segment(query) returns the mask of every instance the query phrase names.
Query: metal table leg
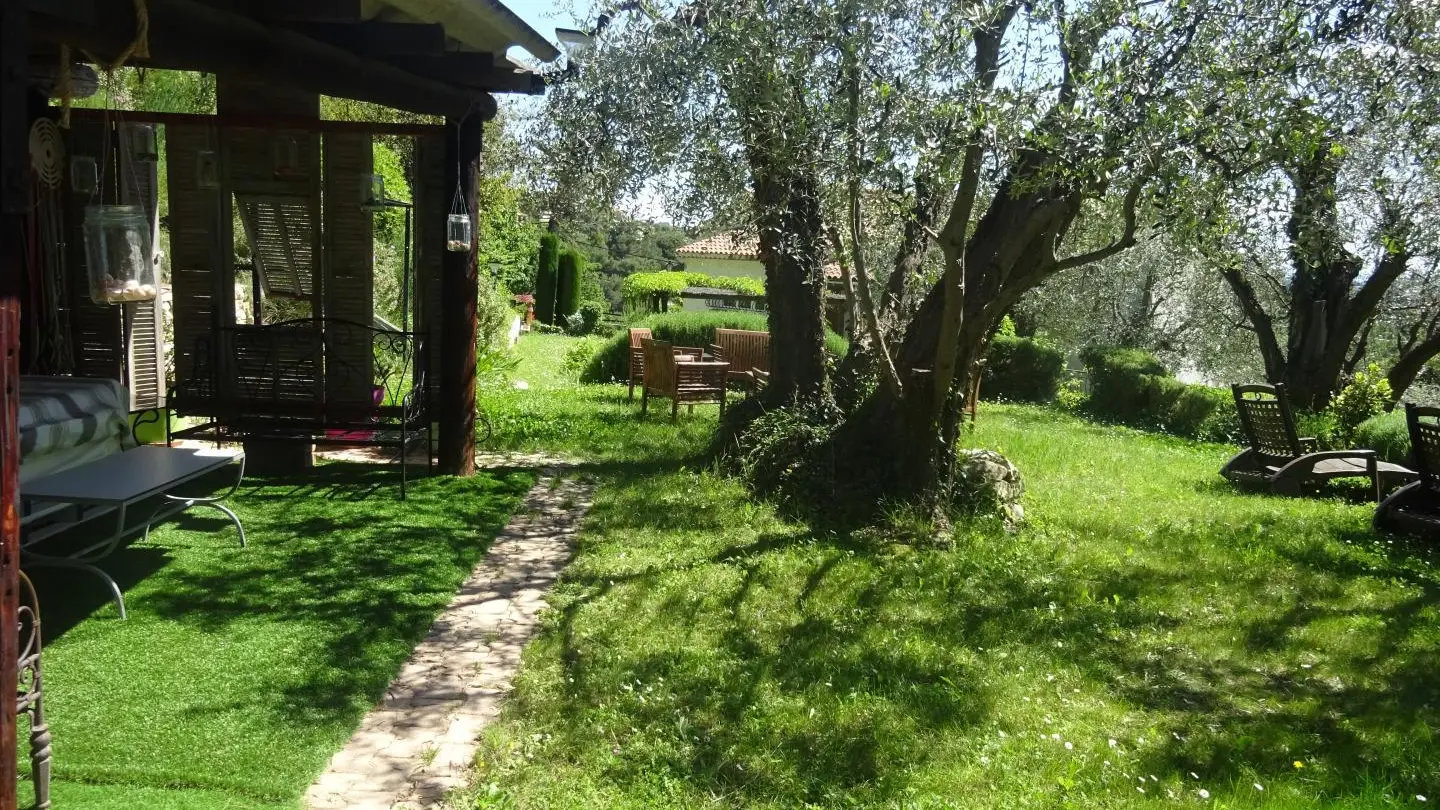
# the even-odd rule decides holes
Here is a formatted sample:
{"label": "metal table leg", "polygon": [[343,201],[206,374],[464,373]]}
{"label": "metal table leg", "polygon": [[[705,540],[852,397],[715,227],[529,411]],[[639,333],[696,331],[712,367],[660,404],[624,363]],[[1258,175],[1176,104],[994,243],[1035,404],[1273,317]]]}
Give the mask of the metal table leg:
{"label": "metal table leg", "polygon": [[193,498],[166,494],[163,497],[175,503],[160,505],[146,522],[142,540],[147,540],[152,526],[155,522],[195,506],[204,506],[213,508],[227,515],[237,528],[241,548],[246,547],[247,543],[243,526],[238,516],[231,509],[224,505],[223,501],[234,495],[242,483],[245,467],[245,456],[240,456],[237,475],[230,489],[221,495],[211,497]]}

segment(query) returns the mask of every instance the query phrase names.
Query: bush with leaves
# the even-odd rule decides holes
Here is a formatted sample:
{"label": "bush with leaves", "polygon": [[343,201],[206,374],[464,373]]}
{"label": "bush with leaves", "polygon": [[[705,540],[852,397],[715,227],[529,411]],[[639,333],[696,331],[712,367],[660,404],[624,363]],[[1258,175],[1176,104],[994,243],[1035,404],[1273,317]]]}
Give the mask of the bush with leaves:
{"label": "bush with leaves", "polygon": [[774,501],[785,511],[792,514],[802,514],[835,502],[834,466],[826,458],[830,439],[839,423],[839,411],[825,411],[811,407],[775,409],[765,413],[749,423],[741,436],[737,450],[730,458],[741,478],[750,490]]}
{"label": "bush with leaves", "polygon": [[1329,415],[1333,424],[1333,432],[1327,443],[1339,450],[1350,446],[1354,440],[1357,428],[1365,421],[1383,412],[1394,402],[1389,382],[1377,364],[1370,363],[1365,370],[1356,372],[1351,382],[1333,397],[1325,412]]}
{"label": "bush with leaves", "polygon": [[1059,351],[1032,338],[1006,335],[1003,329],[992,340],[986,354],[981,386],[981,398],[992,400],[1044,403],[1055,399],[1065,367],[1064,357]]}
{"label": "bush with leaves", "polygon": [[1404,465],[1412,463],[1411,457],[1412,447],[1407,421],[1403,410],[1397,409],[1390,412],[1373,416],[1358,425],[1353,434],[1353,448],[1374,450],[1383,461]]}
{"label": "bush with leaves", "polygon": [[1175,379],[1153,355],[1137,349],[1091,347],[1082,354],[1090,376],[1091,391],[1085,408],[1095,416],[1144,429],[1159,430],[1182,436],[1210,441],[1235,441],[1240,433],[1240,426],[1230,393],[1224,389],[1187,384]]}

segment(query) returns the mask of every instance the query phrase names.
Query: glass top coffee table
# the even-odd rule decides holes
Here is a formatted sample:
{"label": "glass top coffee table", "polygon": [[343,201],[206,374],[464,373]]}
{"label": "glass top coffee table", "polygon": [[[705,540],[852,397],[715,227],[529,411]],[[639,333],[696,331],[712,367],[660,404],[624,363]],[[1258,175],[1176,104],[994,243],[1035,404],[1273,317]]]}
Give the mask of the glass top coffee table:
{"label": "glass top coffee table", "polygon": [[[244,477],[244,454],[239,451],[142,446],[28,482],[21,487],[21,498],[33,511],[21,523],[29,528],[23,533],[21,549],[27,563],[76,568],[98,575],[109,587],[122,619],[126,616],[123,596],[115,580],[94,564],[117,550],[125,536],[142,527],[127,525],[129,508],[158,496],[163,499],[142,526],[147,539],[152,524],[195,506],[206,506],[224,513],[236,526],[242,548],[247,544],[240,518],[222,502],[237,491]],[[114,515],[113,529],[104,536],[60,557],[34,551],[36,545],[66,530],[107,515]],[[229,490],[217,496],[191,497],[171,494],[180,486],[231,465],[236,466],[235,480]]]}

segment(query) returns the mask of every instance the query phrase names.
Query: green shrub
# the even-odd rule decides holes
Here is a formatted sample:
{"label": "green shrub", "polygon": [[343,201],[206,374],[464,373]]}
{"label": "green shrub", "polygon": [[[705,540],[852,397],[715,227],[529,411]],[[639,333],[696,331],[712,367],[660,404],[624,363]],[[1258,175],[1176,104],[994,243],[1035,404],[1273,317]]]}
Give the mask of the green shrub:
{"label": "green shrub", "polygon": [[833,500],[835,485],[833,463],[826,463],[825,448],[837,425],[836,415],[809,408],[779,408],[763,414],[746,427],[736,454],[740,477],[753,492],[771,499],[789,513],[803,513]]}
{"label": "green shrub", "polygon": [[591,336],[587,336],[570,344],[562,363],[562,371],[567,377],[578,378],[591,361],[595,354],[605,343],[603,339]]}
{"label": "green shrub", "polygon": [[[666,341],[678,346],[705,347],[713,343],[714,329],[721,328],[756,330],[762,331],[768,328],[766,315],[760,313],[718,312],[686,312],[655,314],[636,322],[631,326],[651,328],[656,340]],[[621,329],[594,356],[581,377],[582,382],[593,383],[626,379],[628,372],[628,330]],[[830,355],[843,357],[849,346],[843,338],[827,329],[826,346]]]}
{"label": "green shrub", "polygon": [[584,269],[583,260],[579,252],[572,249],[561,251],[558,262],[558,276],[556,296],[556,323],[570,327],[569,320],[579,312],[581,303],[580,279]]}
{"label": "green shrub", "polygon": [[1058,351],[1033,339],[1007,335],[1002,331],[993,338],[985,355],[986,361],[981,388],[981,395],[983,399],[1041,403],[1049,402],[1056,398],[1065,364],[1063,355]]}
{"label": "green shrub", "polygon": [[560,250],[558,236],[548,232],[541,235],[534,294],[536,317],[540,323],[551,325],[555,323],[557,312],[557,292]]}
{"label": "green shrub", "polygon": [[1375,450],[1382,460],[1402,465],[1410,463],[1412,447],[1406,419],[1404,412],[1398,408],[1393,411],[1373,416],[1358,425],[1353,434],[1353,447]]}
{"label": "green shrub", "polygon": [[1365,421],[1381,413],[1393,403],[1393,395],[1387,379],[1377,364],[1371,363],[1366,369],[1355,374],[1353,380],[1332,399],[1326,411],[1333,419],[1334,429],[1329,444],[1339,450],[1352,446],[1357,428]]}
{"label": "green shrub", "polygon": [[1085,408],[1088,403],[1088,398],[1084,391],[1082,382],[1077,379],[1070,379],[1062,383],[1057,392],[1056,402],[1060,408],[1072,412],[1077,412]]}
{"label": "green shrub", "polygon": [[1090,395],[1085,407],[1089,412],[1099,417],[1145,429],[1162,430],[1176,435],[1211,441],[1236,441],[1241,431],[1230,392],[1225,389],[1186,384],[1174,378],[1154,356],[1141,350],[1093,347],[1081,354],[1090,375]]}

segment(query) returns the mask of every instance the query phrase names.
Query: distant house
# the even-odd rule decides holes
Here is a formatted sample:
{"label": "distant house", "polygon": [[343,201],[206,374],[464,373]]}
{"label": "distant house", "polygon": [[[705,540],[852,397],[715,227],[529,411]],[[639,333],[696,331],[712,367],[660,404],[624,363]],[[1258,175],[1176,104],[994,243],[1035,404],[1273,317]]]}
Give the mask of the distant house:
{"label": "distant house", "polygon": [[[764,281],[765,269],[760,259],[758,236],[743,229],[736,229],[703,238],[675,249],[687,271],[726,277],[748,277]],[[738,296],[732,292],[692,287],[683,296],[686,311],[702,311],[712,309],[765,309],[764,300],[751,301],[748,296]],[[837,331],[844,331],[845,311],[839,264],[830,261],[824,268],[827,284],[827,319]]]}

